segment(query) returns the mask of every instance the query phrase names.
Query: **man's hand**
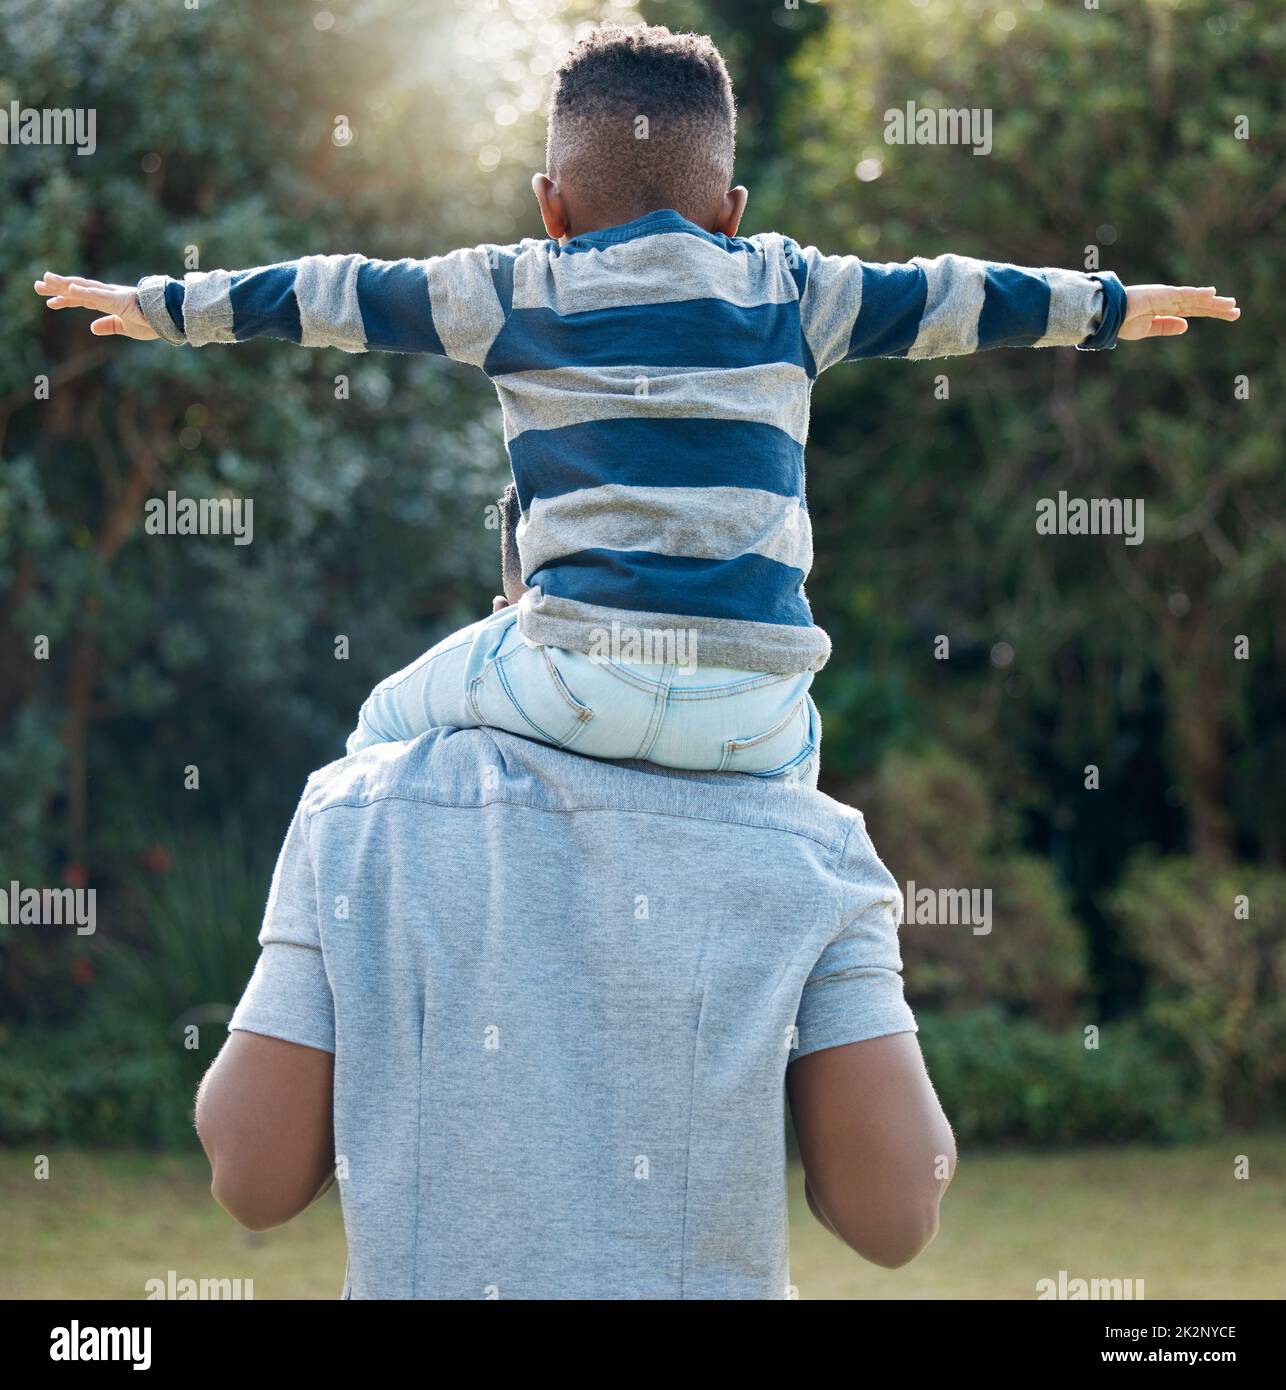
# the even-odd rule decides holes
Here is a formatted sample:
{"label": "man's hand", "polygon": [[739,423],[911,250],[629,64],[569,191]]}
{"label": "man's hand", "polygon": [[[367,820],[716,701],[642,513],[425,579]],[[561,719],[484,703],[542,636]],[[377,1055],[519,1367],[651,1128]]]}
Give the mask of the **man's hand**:
{"label": "man's hand", "polygon": [[1215,318],[1230,322],[1235,321],[1241,313],[1234,298],[1217,296],[1215,287],[1198,288],[1146,284],[1126,286],[1127,302],[1125,318],[1117,336],[1119,340],[1134,340],[1181,335],[1187,331],[1189,317]]}
{"label": "man's hand", "polygon": [[139,306],[135,289],[129,286],[111,285],[82,277],[65,277],[47,271],[34,285],[36,293],[46,298],[49,309],[84,308],[106,316],[91,321],[90,332],[101,336],[120,335],[142,341],[158,339],[159,335],[150,327]]}

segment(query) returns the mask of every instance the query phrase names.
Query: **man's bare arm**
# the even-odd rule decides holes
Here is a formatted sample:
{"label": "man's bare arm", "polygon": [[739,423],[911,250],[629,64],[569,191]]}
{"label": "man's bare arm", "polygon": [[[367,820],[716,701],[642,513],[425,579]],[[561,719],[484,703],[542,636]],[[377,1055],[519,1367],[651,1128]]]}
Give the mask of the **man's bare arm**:
{"label": "man's bare arm", "polygon": [[333,1109],[333,1054],[249,1032],[234,1031],[203,1079],[197,1095],[196,1126],[211,1166],[213,1197],[241,1224],[251,1230],[263,1230],[286,1222],[311,1205],[332,1182],[334,1170]]}
{"label": "man's bare arm", "polygon": [[937,1231],[939,1204],[956,1166],[955,1140],[928,1076],[915,1034],[902,1033],[813,1052],[792,1063],[787,1070],[788,1095],[805,1170],[809,1205],[820,1222],[864,1258],[891,1269],[909,1262],[930,1243]]}

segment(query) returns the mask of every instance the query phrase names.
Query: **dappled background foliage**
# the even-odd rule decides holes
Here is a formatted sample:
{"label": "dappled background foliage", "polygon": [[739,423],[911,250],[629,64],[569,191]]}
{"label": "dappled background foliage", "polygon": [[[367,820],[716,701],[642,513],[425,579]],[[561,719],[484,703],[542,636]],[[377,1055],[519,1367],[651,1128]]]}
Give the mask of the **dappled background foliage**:
{"label": "dappled background foliage", "polygon": [[[787,8],[725,0],[643,0],[637,14],[712,33],[730,61],[740,105],[738,180],[751,188],[744,233],[776,228],[828,250],[893,261],[950,250],[1025,264],[1085,266],[1088,253],[1129,281],[1213,282],[1244,305],[1242,322],[1104,354],[1005,352],[941,363],[871,362],[831,370],[814,392],[808,492],[819,554],[809,597],[836,650],[815,688],[825,723],[824,786],[865,809],[875,841],[900,882],[992,889],[993,930],[907,926],[903,953],[932,1068],[962,1136],[1040,1139],[1170,1137],[1281,1114],[1283,916],[1286,898],[1283,370],[1273,292],[1282,272],[1284,13],[1266,3],[1154,0],[1093,10],[1049,0],[845,0]],[[187,1094],[248,971],[270,863],[307,772],[336,756],[369,685],[489,606],[499,554],[486,509],[507,475],[495,395],[479,372],[436,360],[302,351],[269,341],[197,352],[90,338],[85,317],[46,314],[29,286],[46,267],[130,283],[146,273],[247,266],[319,251],[409,257],[542,233],[527,180],[541,164],[546,77],[582,19],[637,10],[612,3],[364,3],[323,15],[310,0],[251,6],[206,0],[195,11],[132,0],[9,0],[0,39],[0,103],[96,108],[98,150],[0,145],[0,883],[93,885],[100,893],[97,935],[0,926],[0,1135],[182,1141]],[[254,498],[255,544],[143,534],[143,502],[167,493]],[[1059,493],[1145,498],[1148,540],[1036,535],[1036,502]],[[906,104],[992,108],[995,151],[885,144],[883,111]],[[200,1049],[182,1049],[183,1026],[201,1024]],[[1084,1051],[1088,1024],[1104,1026],[1099,1052]]]}

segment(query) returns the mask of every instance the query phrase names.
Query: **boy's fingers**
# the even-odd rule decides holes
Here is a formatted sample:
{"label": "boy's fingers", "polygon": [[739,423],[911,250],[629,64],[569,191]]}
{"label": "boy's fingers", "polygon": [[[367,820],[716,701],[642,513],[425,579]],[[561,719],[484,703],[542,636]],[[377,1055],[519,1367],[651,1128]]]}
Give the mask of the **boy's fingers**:
{"label": "boy's fingers", "polygon": [[90,325],[90,332],[96,335],[117,335],[126,333],[125,326],[120,317],[114,315],[93,320]]}
{"label": "boy's fingers", "polygon": [[1144,331],[1124,334],[1127,338],[1151,336],[1170,336],[1182,331],[1170,326],[1163,329],[1152,329],[1151,322],[1159,317],[1169,323],[1189,317],[1212,318],[1234,323],[1241,315],[1235,297],[1218,295],[1214,286],[1201,287],[1158,285],[1141,285],[1128,288],[1127,320],[1133,320],[1142,330],[1144,323],[1148,325]]}
{"label": "boy's fingers", "polygon": [[109,303],[114,297],[107,289],[98,289],[79,281],[72,281],[66,288],[64,292],[65,297],[77,303],[90,307],[106,307],[105,300]]}
{"label": "boy's fingers", "polygon": [[1230,311],[1236,311],[1236,299],[1228,296],[1218,296],[1213,286],[1200,289],[1182,288],[1173,296],[1174,302],[1165,304],[1164,308],[1170,312],[1190,314],[1209,317],[1227,316]]}
{"label": "boy's fingers", "polygon": [[62,276],[50,271],[46,271],[41,281],[36,282],[39,290],[43,284],[49,284],[55,287],[73,284],[79,284],[99,289],[112,288],[104,283],[88,277],[79,276],[71,277]]}
{"label": "boy's fingers", "polygon": [[35,283],[34,287],[37,293],[46,297],[57,296],[70,302],[81,303],[93,308],[96,301],[106,299],[114,305],[124,287],[110,285],[94,280],[81,277],[65,277],[47,271],[43,278]]}
{"label": "boy's fingers", "polygon": [[1155,309],[1167,314],[1185,314],[1197,316],[1234,318],[1238,316],[1235,297],[1218,296],[1214,287],[1165,287],[1165,292],[1159,296]]}
{"label": "boy's fingers", "polygon": [[1186,333],[1188,326],[1186,319],[1175,316],[1158,316],[1153,318],[1147,337],[1176,336]]}
{"label": "boy's fingers", "polygon": [[68,291],[47,300],[47,307],[51,309],[63,309],[71,307],[95,307],[87,305]]}
{"label": "boy's fingers", "polygon": [[34,287],[37,293],[46,296],[62,293],[73,281],[69,278],[47,271],[41,279],[36,281]]}
{"label": "boy's fingers", "polygon": [[47,301],[50,308],[83,307],[102,310],[112,310],[118,307],[117,292],[109,287],[96,287],[77,281],[64,281],[58,287],[58,293]]}

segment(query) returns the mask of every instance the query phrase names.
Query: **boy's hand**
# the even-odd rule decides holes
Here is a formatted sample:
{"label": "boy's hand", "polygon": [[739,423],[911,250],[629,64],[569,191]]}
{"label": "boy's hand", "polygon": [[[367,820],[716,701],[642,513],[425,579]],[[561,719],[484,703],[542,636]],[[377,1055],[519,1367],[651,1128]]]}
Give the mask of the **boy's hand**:
{"label": "boy's hand", "polygon": [[1187,331],[1189,317],[1216,318],[1231,322],[1240,317],[1235,298],[1217,296],[1214,287],[1196,288],[1146,284],[1126,287],[1127,301],[1125,318],[1117,335],[1118,340],[1136,340],[1148,338],[1181,335]]}
{"label": "boy's hand", "polygon": [[42,279],[34,283],[35,291],[47,300],[50,309],[85,308],[106,315],[91,321],[90,331],[97,335],[120,335],[143,341],[157,339],[159,335],[150,327],[139,306],[135,289],[129,286],[111,285],[82,277],[64,277],[47,271]]}

